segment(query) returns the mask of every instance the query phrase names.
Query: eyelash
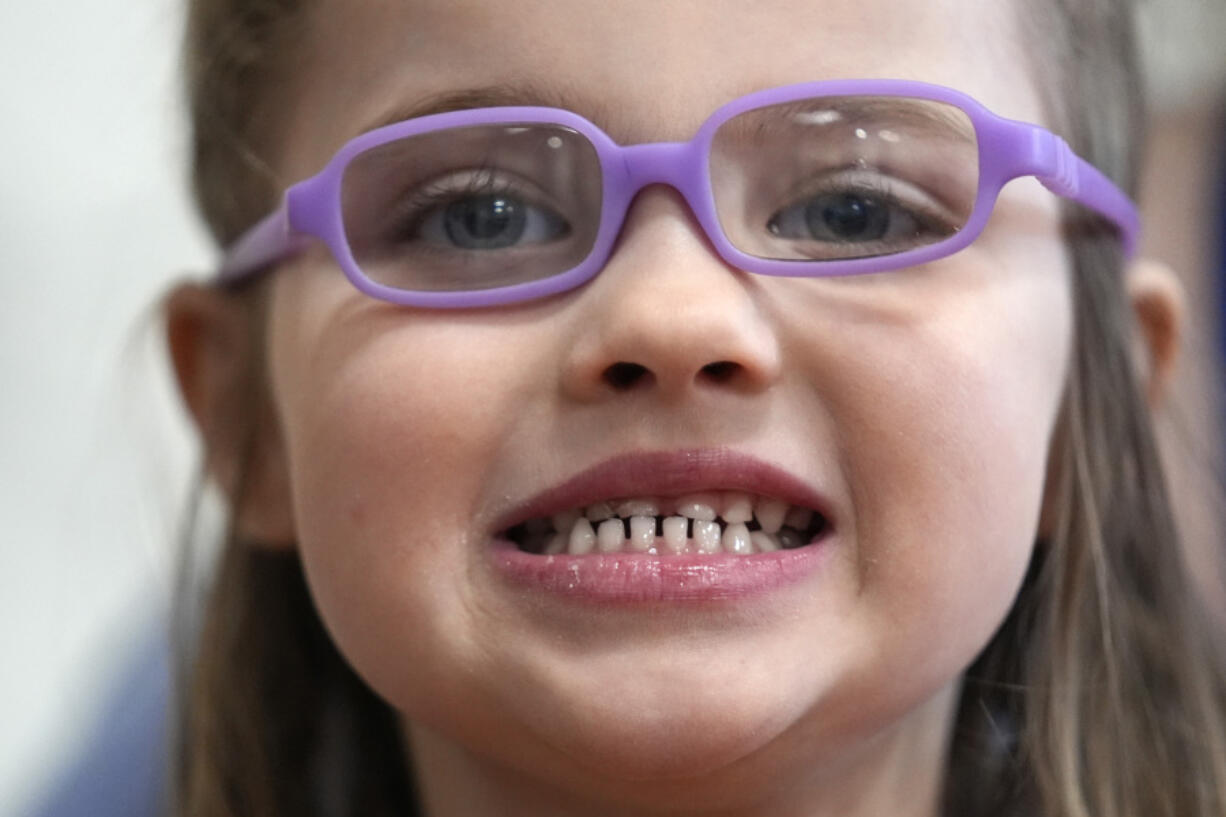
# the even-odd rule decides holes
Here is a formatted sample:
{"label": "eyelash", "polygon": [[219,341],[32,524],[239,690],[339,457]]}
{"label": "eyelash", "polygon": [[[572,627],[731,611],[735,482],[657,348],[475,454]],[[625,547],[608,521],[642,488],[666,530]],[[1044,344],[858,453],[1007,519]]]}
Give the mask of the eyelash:
{"label": "eyelash", "polygon": [[898,187],[905,186],[922,191],[924,198],[935,198],[924,189],[900,181],[891,176],[876,173],[867,179],[863,178],[844,180],[837,177],[821,179],[818,184],[805,188],[803,192],[790,199],[788,204],[776,212],[781,213],[819,195],[828,193],[861,196],[879,202],[893,213],[902,213],[913,220],[920,229],[930,235],[949,236],[958,231],[959,220],[942,207],[937,206],[934,202],[922,202],[913,197],[909,200],[898,194]]}
{"label": "eyelash", "polygon": [[[955,224],[957,220],[941,208],[925,202],[906,200],[896,192],[900,185],[922,190],[918,186],[896,181],[894,177],[881,173],[875,173],[868,179],[857,178],[845,181],[837,177],[820,179],[817,184],[806,187],[788,199],[786,208],[825,193],[850,193],[879,201],[888,206],[904,211],[916,219],[919,224],[926,229],[948,234],[956,231]],[[924,191],[925,197],[931,198],[930,194]]]}
{"label": "eyelash", "polygon": [[[414,238],[428,216],[439,209],[469,197],[507,194],[527,199],[523,188],[504,178],[496,175],[497,171],[489,167],[480,167],[473,170],[455,171],[442,181],[432,181],[415,188],[397,200],[389,221],[392,230],[403,238]],[[449,180],[461,173],[469,174],[459,187]]]}

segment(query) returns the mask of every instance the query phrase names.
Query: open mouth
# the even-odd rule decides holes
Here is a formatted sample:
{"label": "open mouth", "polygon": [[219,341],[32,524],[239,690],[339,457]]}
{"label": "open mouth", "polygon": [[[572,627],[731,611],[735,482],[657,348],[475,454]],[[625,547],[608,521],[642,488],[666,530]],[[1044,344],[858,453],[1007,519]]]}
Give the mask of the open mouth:
{"label": "open mouth", "polygon": [[688,494],[673,498],[629,498],[604,501],[516,524],[502,535],[524,553],[547,555],[629,554],[634,553],[663,556],[692,554],[701,555],[727,554],[746,555],[805,547],[829,532],[830,524],[822,513],[774,498],[738,492]]}

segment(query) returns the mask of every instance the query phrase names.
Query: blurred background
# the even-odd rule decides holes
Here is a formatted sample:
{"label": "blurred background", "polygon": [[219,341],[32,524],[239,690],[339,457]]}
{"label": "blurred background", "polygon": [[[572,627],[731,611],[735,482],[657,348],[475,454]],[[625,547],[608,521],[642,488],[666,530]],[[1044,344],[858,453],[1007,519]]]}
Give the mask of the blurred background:
{"label": "blurred background", "polygon": [[[160,351],[156,300],[173,279],[206,272],[214,256],[187,203],[186,146],[177,59],[182,13],[180,0],[36,4],[9,1],[0,11],[0,276],[0,624],[0,817],[35,814],[47,790],[97,731],[132,727],[108,703],[135,666],[155,680],[140,695],[161,696],[157,655],[142,657],[166,620],[185,501],[198,457]],[[1226,145],[1226,2],[1221,0],[1150,0],[1144,3],[1155,122],[1153,155],[1144,192],[1148,250],[1181,270],[1189,290],[1190,343],[1164,430],[1184,525],[1200,558],[1220,546],[1223,505],[1206,477],[1223,445],[1220,394],[1221,234],[1226,193],[1220,156]]]}
{"label": "blurred background", "polygon": [[196,457],[156,340],[155,301],[174,276],[207,270],[213,256],[189,208],[184,181],[186,152],[176,62],[182,11],[179,0],[11,2],[0,4],[0,300],[0,715],[0,816],[24,814],[94,728],[101,704],[114,689],[138,648],[166,618],[179,518]]}

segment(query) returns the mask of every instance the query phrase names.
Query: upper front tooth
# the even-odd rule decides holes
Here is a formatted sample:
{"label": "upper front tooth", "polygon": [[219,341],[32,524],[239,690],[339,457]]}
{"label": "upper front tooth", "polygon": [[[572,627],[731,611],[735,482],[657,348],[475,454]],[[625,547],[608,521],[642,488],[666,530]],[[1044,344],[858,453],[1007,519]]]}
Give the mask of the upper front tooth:
{"label": "upper front tooth", "polygon": [[753,509],[751,500],[748,495],[737,493],[730,493],[725,496],[725,505],[721,516],[728,523],[747,523],[752,519]]}
{"label": "upper front tooth", "polygon": [[614,516],[614,510],[608,502],[599,502],[587,507],[584,515],[590,520],[594,522],[602,521],[610,518]]}
{"label": "upper front tooth", "polygon": [[680,515],[691,519],[712,522],[716,517],[716,507],[718,500],[716,496],[709,494],[697,494],[681,498],[678,503],[676,513]]}
{"label": "upper front tooth", "polygon": [[630,537],[629,541],[631,549],[644,552],[648,550],[654,543],[655,538],[656,520],[654,516],[631,516],[630,521]]}
{"label": "upper front tooth", "polygon": [[637,516],[648,517],[653,517],[659,515],[659,504],[651,499],[640,499],[623,500],[616,506],[616,515],[625,518],[629,518]]}
{"label": "upper front tooth", "polygon": [[601,522],[596,532],[598,546],[601,551],[607,553],[621,551],[625,541],[624,525],[621,519],[611,518]]}
{"label": "upper front tooth", "polygon": [[762,530],[769,534],[777,533],[782,526],[789,507],[788,503],[775,499],[766,498],[759,501],[756,511],[756,517]]}

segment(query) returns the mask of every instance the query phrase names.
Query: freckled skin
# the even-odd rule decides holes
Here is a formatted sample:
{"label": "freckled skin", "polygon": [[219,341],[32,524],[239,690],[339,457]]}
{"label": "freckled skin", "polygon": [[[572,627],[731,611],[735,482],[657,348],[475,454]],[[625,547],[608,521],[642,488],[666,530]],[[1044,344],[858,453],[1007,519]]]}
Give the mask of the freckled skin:
{"label": "freckled skin", "polygon": [[[299,545],[315,602],[344,656],[401,713],[436,814],[630,814],[719,808],[726,814],[932,815],[959,676],[1000,623],[1015,595],[1030,556],[1071,339],[1070,295],[1053,198],[1033,183],[1008,187],[988,229],[973,248],[919,270],[853,279],[767,279],[729,268],[713,253],[678,194],[652,187],[635,200],[612,260],[596,281],[549,300],[489,310],[431,312],[375,303],[351,289],[322,248],[302,255],[276,275],[269,330],[271,385],[284,435]],[[309,61],[281,169],[287,179],[305,178],[381,113],[440,91],[525,80],[556,83],[579,110],[623,140],[685,139],[718,105],[750,90],[806,80],[845,77],[904,77],[957,86],[1006,116],[1044,120],[1025,70],[994,70],[1020,47],[998,5],[966,1],[778,0],[751,3],[566,0],[375,2],[325,3],[317,21],[321,44]],[[829,498],[840,522],[827,566],[802,583],[742,606],[615,611],[579,607],[513,590],[487,567],[494,521],[510,507],[598,462],[631,450],[734,448],[786,469]],[[642,388],[611,391],[600,375],[616,362],[636,362],[655,376]],[[735,376],[717,381],[698,376],[707,363],[737,363]]]}

